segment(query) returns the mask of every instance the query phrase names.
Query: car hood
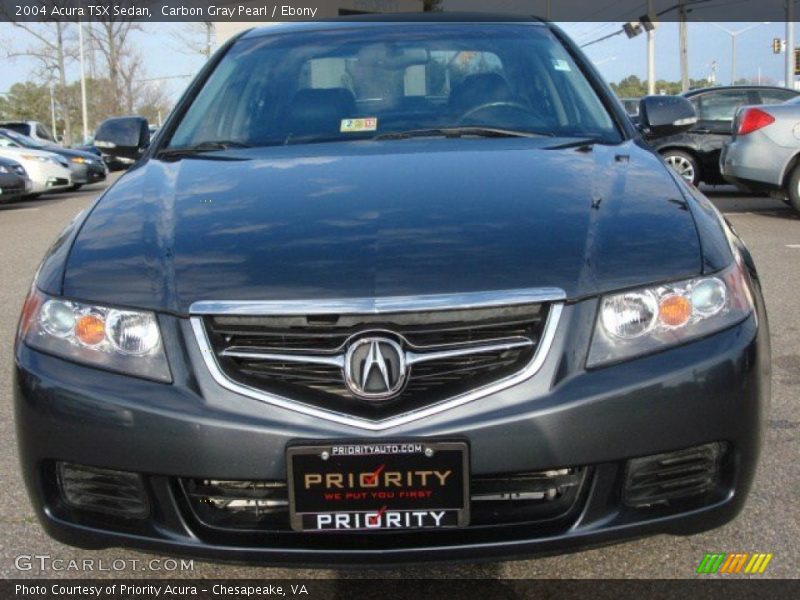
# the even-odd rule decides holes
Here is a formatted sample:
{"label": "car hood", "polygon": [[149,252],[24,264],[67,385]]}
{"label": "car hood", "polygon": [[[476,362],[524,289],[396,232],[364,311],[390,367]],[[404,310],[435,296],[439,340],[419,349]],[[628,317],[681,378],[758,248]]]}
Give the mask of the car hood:
{"label": "car hood", "polygon": [[90,160],[97,161],[99,156],[85,151],[73,149],[64,148],[57,146],[46,146],[42,149],[52,153],[58,154],[64,157],[70,158],[75,157],[79,157]]}
{"label": "car hood", "polygon": [[53,152],[29,148],[23,147],[15,147],[9,146],[0,148],[0,155],[7,158],[11,158],[13,160],[20,160],[22,155],[27,155],[39,157],[40,156],[50,158],[60,161],[60,157]]}
{"label": "car hood", "polygon": [[152,159],[140,164],[117,182],[95,207],[77,235],[66,265],[63,293],[72,298],[186,313],[195,301],[318,299],[418,295],[544,287],[562,288],[571,299],[647,283],[697,275],[701,269],[701,250],[692,215],[674,179],[655,155],[635,143],[587,148],[545,149],[557,142],[550,139],[436,139],[287,146],[226,152],[244,160],[220,160],[223,155],[166,162]]}

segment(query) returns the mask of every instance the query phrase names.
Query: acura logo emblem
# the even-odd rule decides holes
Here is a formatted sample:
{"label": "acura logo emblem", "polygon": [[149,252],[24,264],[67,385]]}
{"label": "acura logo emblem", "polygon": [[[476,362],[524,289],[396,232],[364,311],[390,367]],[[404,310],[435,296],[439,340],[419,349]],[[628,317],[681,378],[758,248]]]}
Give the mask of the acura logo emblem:
{"label": "acura logo emblem", "polygon": [[388,399],[400,393],[405,383],[407,370],[404,352],[400,345],[393,340],[385,337],[364,337],[356,341],[348,348],[344,362],[346,383],[349,390],[357,397],[368,400],[381,400]]}

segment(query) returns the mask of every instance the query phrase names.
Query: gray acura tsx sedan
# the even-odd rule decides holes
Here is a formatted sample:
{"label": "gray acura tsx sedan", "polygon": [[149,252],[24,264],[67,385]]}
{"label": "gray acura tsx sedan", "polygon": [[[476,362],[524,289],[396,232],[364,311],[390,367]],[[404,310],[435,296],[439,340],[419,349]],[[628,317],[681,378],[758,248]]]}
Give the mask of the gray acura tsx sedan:
{"label": "gray acura tsx sedan", "polygon": [[747,248],[705,197],[670,170],[646,142],[690,128],[696,115],[683,97],[642,98],[638,129],[584,56],[559,28],[541,21],[448,15],[437,19],[359,20],[286,24],[248,31],[225,44],[195,79],[152,144],[146,120],[134,116],[109,120],[96,131],[97,147],[138,162],[63,232],[44,259],[23,308],[15,352],[15,403],[21,464],[31,501],[45,530],[59,541],[87,548],[122,546],[219,559],[300,565],[366,564],[509,557],[568,550],[654,533],[691,534],[719,526],[739,514],[754,478],[769,391],[769,334],[758,278]]}

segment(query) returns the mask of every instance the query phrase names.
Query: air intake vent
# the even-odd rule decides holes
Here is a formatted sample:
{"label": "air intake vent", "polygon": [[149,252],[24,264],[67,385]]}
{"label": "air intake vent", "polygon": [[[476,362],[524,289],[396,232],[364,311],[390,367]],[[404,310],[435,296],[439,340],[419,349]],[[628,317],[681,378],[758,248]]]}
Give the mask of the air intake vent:
{"label": "air intake vent", "polygon": [[135,473],[98,468],[61,462],[57,466],[58,481],[64,501],[73,508],[101,513],[131,519],[144,519],[150,514],[149,504],[141,476]]}
{"label": "air intake vent", "polygon": [[661,505],[668,505],[672,502],[705,494],[714,488],[719,478],[719,463],[724,450],[724,444],[712,443],[679,451],[639,458],[629,461],[624,492],[624,501],[626,505],[637,508]]}
{"label": "air intake vent", "polygon": [[183,479],[183,486],[192,507],[199,520],[211,527],[229,529],[288,529],[289,525],[287,484],[283,481],[192,479]]}

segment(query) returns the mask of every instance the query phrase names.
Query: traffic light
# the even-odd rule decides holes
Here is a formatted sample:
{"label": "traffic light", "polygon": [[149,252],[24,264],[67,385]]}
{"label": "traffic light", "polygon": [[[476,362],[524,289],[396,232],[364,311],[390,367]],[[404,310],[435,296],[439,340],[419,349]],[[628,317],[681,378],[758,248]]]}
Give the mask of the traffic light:
{"label": "traffic light", "polygon": [[649,15],[642,15],[639,20],[645,32],[649,32],[655,30],[656,24],[653,18]]}
{"label": "traffic light", "polygon": [[796,48],[794,51],[795,55],[795,59],[794,74],[796,75],[800,75],[800,49]]}
{"label": "traffic light", "polygon": [[779,38],[775,38],[774,37],[772,46],[774,55],[775,54],[780,54],[782,49],[782,40]]}
{"label": "traffic light", "polygon": [[642,31],[642,24],[637,21],[631,21],[623,25],[623,30],[626,34],[628,38],[632,38],[638,36]]}

